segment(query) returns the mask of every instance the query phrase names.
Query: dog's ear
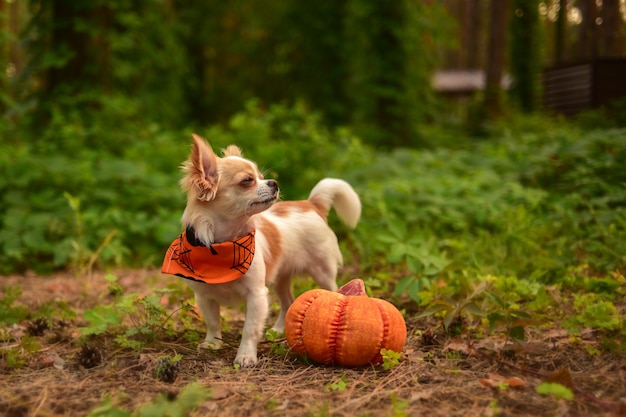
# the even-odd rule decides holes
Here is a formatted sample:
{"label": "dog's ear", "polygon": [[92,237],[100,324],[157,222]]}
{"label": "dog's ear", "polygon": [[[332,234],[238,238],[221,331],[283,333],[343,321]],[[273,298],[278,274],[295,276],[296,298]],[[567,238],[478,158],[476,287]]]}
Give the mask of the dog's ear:
{"label": "dog's ear", "polygon": [[192,134],[194,140],[191,154],[188,160],[183,164],[183,169],[187,174],[181,181],[182,188],[188,191],[195,191],[199,200],[206,201],[210,201],[214,199],[218,190],[219,176],[217,166],[218,158],[210,147],[199,135]]}
{"label": "dog's ear", "polygon": [[243,154],[240,148],[234,145],[229,145],[223,152],[224,156],[228,157],[229,156],[234,156],[243,157]]}

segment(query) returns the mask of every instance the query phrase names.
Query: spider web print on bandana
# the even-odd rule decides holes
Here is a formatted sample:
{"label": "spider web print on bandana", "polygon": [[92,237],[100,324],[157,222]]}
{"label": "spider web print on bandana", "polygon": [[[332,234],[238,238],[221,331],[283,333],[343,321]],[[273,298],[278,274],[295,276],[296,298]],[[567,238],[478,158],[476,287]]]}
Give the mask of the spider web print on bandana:
{"label": "spider web print on bandana", "polygon": [[254,231],[236,240],[217,243],[207,246],[202,245],[195,237],[194,228],[189,228],[183,233],[168,247],[162,268],[162,272],[210,284],[216,284],[230,282],[240,278],[248,271],[254,258],[255,242],[255,235]]}
{"label": "spider web print on bandana", "polygon": [[250,267],[254,256],[254,241],[255,237],[253,232],[233,242],[233,259],[232,268],[240,272],[242,275],[246,273]]}

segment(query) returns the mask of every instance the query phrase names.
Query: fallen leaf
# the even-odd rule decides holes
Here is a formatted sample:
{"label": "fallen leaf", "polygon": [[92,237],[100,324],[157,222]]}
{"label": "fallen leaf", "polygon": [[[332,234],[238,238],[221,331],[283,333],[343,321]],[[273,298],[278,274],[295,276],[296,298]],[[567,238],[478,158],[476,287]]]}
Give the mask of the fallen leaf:
{"label": "fallen leaf", "polygon": [[454,338],[443,348],[444,352],[447,351],[456,351],[468,354],[470,353],[470,346],[469,348],[468,343],[465,339],[461,338]]}
{"label": "fallen leaf", "polygon": [[522,379],[518,377],[511,377],[507,378],[502,376],[498,374],[489,374],[488,378],[484,378],[479,380],[479,381],[483,387],[500,388],[504,386],[515,388],[522,388],[526,386],[526,382]]}
{"label": "fallen leaf", "polygon": [[568,369],[567,368],[563,369],[557,370],[548,375],[544,382],[556,383],[570,388],[574,388],[574,383],[571,375]]}
{"label": "fallen leaf", "polygon": [[212,386],[211,391],[211,395],[210,399],[213,401],[221,400],[226,398],[230,396],[233,392],[228,389],[223,387],[217,387],[213,388]]}
{"label": "fallen leaf", "polygon": [[409,361],[414,362],[423,362],[426,356],[425,352],[419,351],[414,351],[412,352],[407,354],[406,356]]}
{"label": "fallen leaf", "polygon": [[428,389],[430,390],[424,390],[417,392],[413,393],[410,398],[410,402],[421,401],[429,400],[432,396],[433,394],[433,390]]}
{"label": "fallen leaf", "polygon": [[198,415],[205,415],[211,413],[217,412],[219,408],[218,404],[212,400],[208,400],[198,407],[197,408]]}

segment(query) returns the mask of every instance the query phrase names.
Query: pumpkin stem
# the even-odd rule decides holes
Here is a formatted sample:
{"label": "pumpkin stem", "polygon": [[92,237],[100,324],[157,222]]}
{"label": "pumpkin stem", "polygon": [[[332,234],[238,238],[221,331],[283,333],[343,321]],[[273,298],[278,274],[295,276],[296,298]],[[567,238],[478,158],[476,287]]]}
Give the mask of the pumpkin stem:
{"label": "pumpkin stem", "polygon": [[358,296],[367,295],[364,284],[363,280],[359,279],[353,279],[338,289],[338,293],[347,296]]}

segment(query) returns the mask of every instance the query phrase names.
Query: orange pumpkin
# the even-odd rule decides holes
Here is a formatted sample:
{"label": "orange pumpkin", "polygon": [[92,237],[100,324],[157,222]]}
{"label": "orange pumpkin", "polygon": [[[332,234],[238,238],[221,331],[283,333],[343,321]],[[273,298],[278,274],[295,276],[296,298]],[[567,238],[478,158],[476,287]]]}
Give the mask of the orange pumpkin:
{"label": "orange pumpkin", "polygon": [[406,338],[406,325],[402,314],[390,303],[381,299],[367,297],[362,279],[351,280],[336,292],[318,289],[308,291],[299,296],[289,308],[286,315],[286,338],[293,351],[299,354],[304,354],[315,363],[352,367],[382,363],[381,348],[399,352],[403,349]]}

